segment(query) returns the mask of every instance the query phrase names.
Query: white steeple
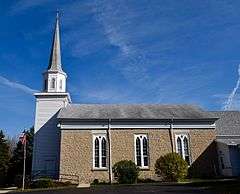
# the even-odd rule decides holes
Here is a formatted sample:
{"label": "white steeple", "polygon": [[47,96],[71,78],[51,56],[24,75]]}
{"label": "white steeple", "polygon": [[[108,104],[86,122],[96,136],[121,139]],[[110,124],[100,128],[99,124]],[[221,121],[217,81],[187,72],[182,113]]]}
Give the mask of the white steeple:
{"label": "white steeple", "polygon": [[32,171],[34,175],[37,172],[43,172],[44,176],[58,177],[58,173],[60,161],[60,135],[60,131],[58,127],[59,119],[58,121],[57,115],[60,109],[67,106],[71,101],[69,93],[66,92],[66,82],[67,74],[62,70],[61,59],[60,42],[59,21],[59,17],[57,12],[56,22],[54,32],[52,45],[51,52],[48,69],[43,73],[44,79],[44,87],[42,92],[35,93],[36,101],[35,122],[34,127],[35,132],[34,139]]}
{"label": "white steeple", "polygon": [[44,77],[44,84],[43,91],[46,92],[52,92],[56,93],[61,92],[66,92],[66,80],[67,76],[65,72],[62,70],[61,57],[60,37],[59,22],[59,16],[58,11],[56,17],[56,22],[53,37],[53,39],[51,51],[49,62],[49,65],[47,71],[43,73]]}

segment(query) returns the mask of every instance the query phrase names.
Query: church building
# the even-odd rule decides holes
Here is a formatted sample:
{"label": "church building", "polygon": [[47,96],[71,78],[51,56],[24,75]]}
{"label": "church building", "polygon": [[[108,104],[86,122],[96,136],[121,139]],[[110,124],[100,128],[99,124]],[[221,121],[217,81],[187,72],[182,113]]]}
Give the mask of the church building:
{"label": "church building", "polygon": [[155,174],[154,167],[156,160],[161,156],[171,152],[178,152],[188,164],[192,171],[197,176],[215,176],[218,166],[215,143],[216,135],[216,127],[215,123],[218,118],[215,114],[204,110],[199,107],[194,105],[156,104],[74,104],[71,100],[70,95],[67,91],[67,75],[63,70],[61,59],[59,18],[57,15],[49,63],[47,70],[43,72],[43,88],[41,92],[34,94],[36,98],[34,151],[33,152],[33,176],[48,176],[60,180],[69,180],[73,182],[90,183],[96,179],[100,182],[114,182],[114,177],[111,169],[115,163],[122,160],[132,160],[140,169],[140,179],[159,179]]}

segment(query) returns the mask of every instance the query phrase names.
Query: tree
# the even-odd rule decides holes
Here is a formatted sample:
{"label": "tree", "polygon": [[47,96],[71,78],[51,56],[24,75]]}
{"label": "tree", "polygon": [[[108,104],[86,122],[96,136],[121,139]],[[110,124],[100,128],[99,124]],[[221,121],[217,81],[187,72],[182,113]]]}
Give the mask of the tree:
{"label": "tree", "polygon": [[155,172],[158,176],[162,177],[165,181],[172,181],[170,182],[180,181],[184,179],[187,176],[188,166],[187,162],[178,154],[176,153],[169,153],[163,156],[162,156],[158,159],[157,160],[155,164]]}
{"label": "tree", "polygon": [[11,158],[12,156],[14,151],[16,147],[16,145],[18,141],[16,136],[11,136],[13,137],[8,136],[7,139],[9,147],[10,153]]}
{"label": "tree", "polygon": [[[16,147],[13,152],[13,154],[10,161],[10,165],[8,173],[8,182],[10,183],[14,183],[16,179],[17,176],[21,176],[23,172],[23,146],[21,142],[22,141],[18,141]],[[26,176],[31,176],[32,162],[33,143],[34,129],[33,127],[28,130],[23,132],[26,134],[27,143],[26,146]]]}
{"label": "tree", "polygon": [[0,186],[4,186],[6,184],[6,180],[8,168],[8,166],[10,158],[10,154],[9,147],[7,140],[6,141],[5,136],[2,130],[0,130]]}

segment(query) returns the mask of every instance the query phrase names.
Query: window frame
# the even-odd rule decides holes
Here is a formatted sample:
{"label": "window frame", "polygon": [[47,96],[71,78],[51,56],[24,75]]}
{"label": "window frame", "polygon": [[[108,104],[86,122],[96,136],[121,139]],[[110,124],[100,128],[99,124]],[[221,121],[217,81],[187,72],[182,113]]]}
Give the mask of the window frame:
{"label": "window frame", "polygon": [[[92,144],[92,155],[93,153],[92,159],[93,163],[92,164],[93,170],[107,170],[107,166],[108,164],[107,159],[108,155],[107,140],[106,134],[95,134],[93,135]],[[96,138],[98,138],[99,144],[99,156],[98,154],[99,162],[99,167],[96,167],[95,164],[95,142]],[[106,142],[106,156],[104,156],[106,159],[106,166],[103,166],[102,159],[103,158],[102,151],[103,151],[102,148],[102,144],[104,138]]]}
{"label": "window frame", "polygon": [[55,89],[56,87],[56,78],[54,77],[52,78],[51,79],[51,83],[50,86],[51,84],[51,89]]}
{"label": "window frame", "polygon": [[[149,154],[149,139],[147,134],[134,134],[134,152],[135,164],[141,169],[149,169],[150,164],[149,163],[150,159]],[[140,150],[141,164],[139,167],[137,164],[137,148],[136,143],[138,137],[140,141]],[[143,145],[143,141],[145,137],[147,141],[147,155],[144,155]],[[148,166],[144,165],[144,158],[146,158],[147,156],[147,165]]]}
{"label": "window frame", "polygon": [[[176,153],[180,154],[179,153],[178,148],[178,139],[182,140],[181,141],[181,153],[180,155],[188,164],[190,166],[192,162],[191,160],[190,147],[190,139],[188,135],[186,134],[176,134],[175,137],[175,143]],[[187,139],[187,143],[188,155],[187,154],[186,156],[185,149],[185,145],[184,140]],[[186,157],[188,156],[189,158],[189,164],[186,160]]]}
{"label": "window frame", "polygon": [[62,90],[63,88],[63,80],[61,78],[59,81],[59,89]]}

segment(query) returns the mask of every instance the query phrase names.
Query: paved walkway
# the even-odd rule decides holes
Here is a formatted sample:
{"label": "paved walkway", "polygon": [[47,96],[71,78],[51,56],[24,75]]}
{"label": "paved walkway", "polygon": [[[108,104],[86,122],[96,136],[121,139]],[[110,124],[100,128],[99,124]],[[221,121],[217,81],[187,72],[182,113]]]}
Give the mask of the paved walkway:
{"label": "paved walkway", "polygon": [[[64,189],[50,190],[34,191],[34,194],[107,194],[113,193],[116,194],[213,194],[198,188],[189,187],[185,186],[172,186],[152,185],[132,185],[128,186],[124,185],[115,185],[111,186],[107,185],[106,186],[102,185],[103,186],[97,186],[89,188],[70,188]],[[28,191],[29,192],[24,192],[27,194],[32,193]]]}
{"label": "paved walkway", "polygon": [[4,193],[8,193],[17,189],[16,187],[10,187],[8,188],[0,189],[0,194]]}

